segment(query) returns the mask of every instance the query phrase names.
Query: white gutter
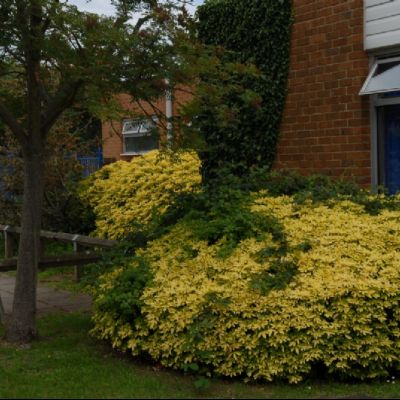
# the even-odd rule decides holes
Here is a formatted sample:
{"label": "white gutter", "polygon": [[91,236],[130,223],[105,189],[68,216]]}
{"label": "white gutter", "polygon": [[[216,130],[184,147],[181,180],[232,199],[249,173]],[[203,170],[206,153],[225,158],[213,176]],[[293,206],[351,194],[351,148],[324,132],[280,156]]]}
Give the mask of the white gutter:
{"label": "white gutter", "polygon": [[165,93],[166,105],[165,113],[166,117],[167,125],[167,139],[169,142],[172,138],[172,134],[173,124],[172,126],[173,110],[172,91],[169,87],[169,83],[170,83],[168,79],[166,79],[166,83],[168,87],[168,88]]}

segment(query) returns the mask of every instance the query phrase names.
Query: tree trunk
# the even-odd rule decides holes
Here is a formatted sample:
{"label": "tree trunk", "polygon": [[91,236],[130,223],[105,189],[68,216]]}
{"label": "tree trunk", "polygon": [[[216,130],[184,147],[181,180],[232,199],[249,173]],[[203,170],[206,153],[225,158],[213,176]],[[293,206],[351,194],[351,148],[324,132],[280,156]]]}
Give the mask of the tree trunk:
{"label": "tree trunk", "polygon": [[16,284],[14,296],[12,317],[7,327],[6,337],[8,341],[15,342],[28,342],[32,340],[37,336],[36,319],[36,299],[37,271],[40,254],[40,236],[44,183],[44,155],[42,143],[31,143],[23,149],[24,163],[24,196],[21,222],[22,226],[19,245]]}

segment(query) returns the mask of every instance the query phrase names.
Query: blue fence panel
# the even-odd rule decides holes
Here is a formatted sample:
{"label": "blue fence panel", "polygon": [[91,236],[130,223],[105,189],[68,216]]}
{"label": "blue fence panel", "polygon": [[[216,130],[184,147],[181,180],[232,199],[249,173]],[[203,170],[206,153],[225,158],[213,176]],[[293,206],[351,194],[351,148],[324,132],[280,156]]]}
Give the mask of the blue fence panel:
{"label": "blue fence panel", "polygon": [[4,167],[0,165],[0,193],[3,193],[5,191],[5,187],[4,178],[6,175],[8,171]]}
{"label": "blue fence panel", "polygon": [[6,152],[8,153],[4,153],[0,154],[1,159],[0,166],[0,191],[1,195],[4,199],[12,201],[13,197],[11,193],[6,191],[7,186],[5,182],[5,178],[13,175],[14,173],[14,168],[6,163],[8,162],[3,162],[5,158],[9,158],[14,157],[14,153]]}
{"label": "blue fence panel", "polygon": [[78,156],[77,158],[80,163],[83,167],[83,171],[82,172],[83,177],[86,177],[90,175],[100,169],[103,165],[103,158],[101,150],[99,149],[96,155],[97,156]]}
{"label": "blue fence panel", "polygon": [[[96,154],[97,155],[91,156],[77,156],[78,161],[82,165],[83,169],[82,173],[83,177],[86,177],[100,169],[103,165],[103,158],[101,149],[99,149]],[[4,164],[0,162],[0,191],[4,197],[5,193],[5,187],[4,178],[12,174],[13,172],[13,168]],[[11,152],[6,154],[0,154],[0,157],[12,157],[14,156]],[[72,154],[66,157],[72,157]]]}

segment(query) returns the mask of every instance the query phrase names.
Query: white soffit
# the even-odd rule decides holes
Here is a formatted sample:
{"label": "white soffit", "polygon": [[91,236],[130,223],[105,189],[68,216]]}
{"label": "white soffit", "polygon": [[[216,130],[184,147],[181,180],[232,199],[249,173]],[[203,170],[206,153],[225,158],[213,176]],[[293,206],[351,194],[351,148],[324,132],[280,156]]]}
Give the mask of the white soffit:
{"label": "white soffit", "polygon": [[368,51],[377,50],[388,47],[400,45],[400,0],[364,0],[364,48]]}

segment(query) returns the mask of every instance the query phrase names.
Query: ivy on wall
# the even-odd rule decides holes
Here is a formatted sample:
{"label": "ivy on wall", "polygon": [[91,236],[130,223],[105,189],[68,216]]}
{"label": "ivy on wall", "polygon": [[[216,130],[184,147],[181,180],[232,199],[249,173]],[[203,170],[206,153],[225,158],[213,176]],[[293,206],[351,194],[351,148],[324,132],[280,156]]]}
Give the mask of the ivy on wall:
{"label": "ivy on wall", "polygon": [[212,74],[203,76],[203,90],[200,94],[201,108],[198,123],[206,144],[205,150],[201,154],[203,179],[208,180],[215,177],[224,168],[239,176],[244,176],[254,167],[271,167],[275,157],[280,125],[285,102],[290,53],[290,36],[292,17],[292,0],[209,0],[198,8],[199,23],[198,28],[199,37],[205,44],[217,46],[220,60],[224,67],[219,67],[220,75]]}

